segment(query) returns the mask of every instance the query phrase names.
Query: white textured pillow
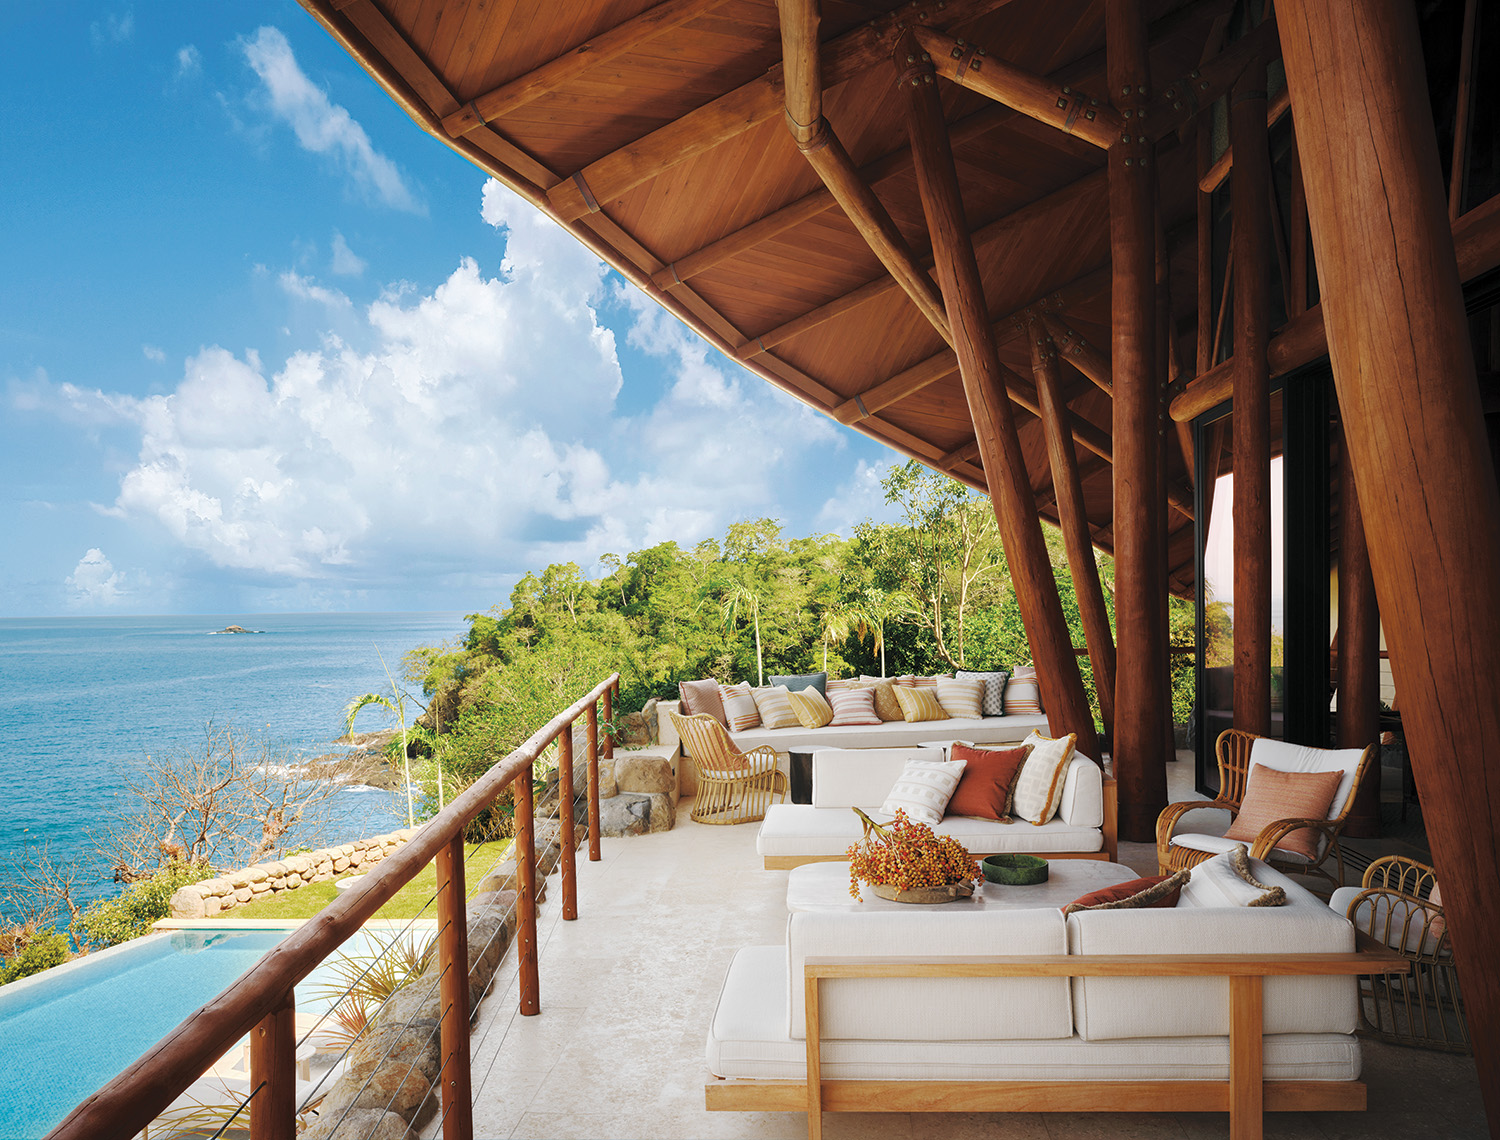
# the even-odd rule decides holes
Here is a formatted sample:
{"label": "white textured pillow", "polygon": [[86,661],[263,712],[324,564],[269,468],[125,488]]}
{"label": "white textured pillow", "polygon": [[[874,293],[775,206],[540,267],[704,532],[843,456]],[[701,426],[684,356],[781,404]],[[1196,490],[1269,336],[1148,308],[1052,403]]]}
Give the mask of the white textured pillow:
{"label": "white textured pillow", "polygon": [[984,672],[971,672],[961,671],[957,673],[957,678],[965,680],[981,680],[984,685],[984,695],[982,701],[983,716],[1000,716],[1005,714],[1004,693],[1010,674],[1004,670]]}
{"label": "white textured pillow", "polygon": [[966,766],[965,761],[908,760],[881,808],[883,814],[893,817],[898,810],[905,810],[910,821],[934,825],[940,822]]}
{"label": "white textured pillow", "polygon": [[789,691],[786,686],[773,686],[751,690],[759,713],[762,728],[770,729],[791,728],[801,727],[801,723],[797,717],[789,698]]}
{"label": "white textured pillow", "polygon": [[939,678],[936,687],[939,703],[950,718],[969,719],[980,719],[983,715],[982,706],[985,683],[978,679]]}
{"label": "white textured pillow", "polygon": [[1017,780],[1013,794],[1015,815],[1035,825],[1045,824],[1056,814],[1061,799],[1066,770],[1075,749],[1076,733],[1060,739],[1052,739],[1033,732],[1022,743],[1033,746]]}
{"label": "white textured pillow", "polygon": [[1044,711],[1041,702],[1039,683],[1035,668],[1030,666],[1016,666],[1005,690],[1004,703],[1005,715],[1041,715]]}

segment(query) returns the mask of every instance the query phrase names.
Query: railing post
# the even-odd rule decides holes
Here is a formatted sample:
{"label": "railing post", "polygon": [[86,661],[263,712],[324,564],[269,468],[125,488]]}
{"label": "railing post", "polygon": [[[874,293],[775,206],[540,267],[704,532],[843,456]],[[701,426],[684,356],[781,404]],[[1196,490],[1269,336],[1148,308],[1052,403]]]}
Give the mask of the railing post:
{"label": "railing post", "polygon": [[[606,722],[612,722],[614,705],[614,686],[609,686],[603,694],[603,714]],[[606,730],[603,745],[603,755],[605,759],[612,760],[614,755],[614,737],[611,731]]]}
{"label": "railing post", "polygon": [[577,920],[577,899],[574,824],[575,807],[573,789],[574,746],[573,741],[574,722],[570,721],[559,736],[558,781],[560,817],[562,917],[565,921]]}
{"label": "railing post", "polygon": [[537,959],[536,911],[536,876],[533,783],[534,761],[515,777],[516,798],[516,863],[520,880],[518,904],[519,1013],[529,1016],[540,1013]]}
{"label": "railing post", "polygon": [[470,1050],[470,1018],[464,841],[461,829],[437,855],[440,991],[442,1015],[440,1024],[441,1078],[441,1104],[444,1140],[473,1140]]}
{"label": "railing post", "polygon": [[249,1129],[251,1140],[294,1140],[296,1133],[295,1048],[295,1007],[292,993],[288,992],[282,1002],[265,1015],[250,1033],[250,1077],[252,1096],[249,1105]]}
{"label": "railing post", "polygon": [[597,699],[589,703],[587,720],[588,742],[588,818],[589,861],[600,861],[602,857],[600,846],[599,758],[598,703]]}

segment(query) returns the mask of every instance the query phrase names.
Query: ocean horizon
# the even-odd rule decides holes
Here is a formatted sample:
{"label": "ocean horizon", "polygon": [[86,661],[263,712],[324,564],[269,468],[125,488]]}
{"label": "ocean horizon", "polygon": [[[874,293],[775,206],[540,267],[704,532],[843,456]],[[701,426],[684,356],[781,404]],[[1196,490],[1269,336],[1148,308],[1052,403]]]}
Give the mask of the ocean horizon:
{"label": "ocean horizon", "polygon": [[[89,833],[121,811],[127,781],[151,753],[184,752],[204,742],[209,725],[261,740],[291,757],[307,758],[334,750],[348,702],[366,692],[390,691],[382,660],[399,682],[404,654],[417,647],[451,641],[466,632],[462,612],[424,613],[242,614],[32,618],[0,618],[0,852],[13,854],[48,845],[54,862],[83,864],[74,900],[84,903],[116,892],[107,863],[95,857]],[[339,842],[405,825],[404,797],[376,788],[350,787],[338,793],[329,840]],[[361,711],[356,730],[372,731],[396,724],[382,708]],[[224,634],[229,625],[240,625],[253,633]]]}

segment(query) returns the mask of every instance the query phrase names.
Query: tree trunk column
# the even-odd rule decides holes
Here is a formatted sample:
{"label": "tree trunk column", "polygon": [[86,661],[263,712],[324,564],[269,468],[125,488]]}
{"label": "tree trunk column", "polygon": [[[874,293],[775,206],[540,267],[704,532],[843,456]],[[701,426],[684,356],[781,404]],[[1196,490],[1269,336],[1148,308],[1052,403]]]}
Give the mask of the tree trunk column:
{"label": "tree trunk column", "polygon": [[1078,733],[1078,750],[1097,758],[1097,737],[1059,598],[1002,373],[961,198],[947,129],[938,95],[934,69],[909,31],[897,40],[894,59],[906,110],[918,185],[932,241],[938,279],[990,493],[1032,653],[1052,734]]}
{"label": "tree trunk column", "polygon": [[1057,349],[1044,325],[1032,312],[1027,314],[1027,326],[1035,378],[1060,522],[1107,739],[1113,734],[1116,660],[1115,645],[1102,590],[1086,511],[1076,453],[1069,423],[1070,414],[1063,396]]}
{"label": "tree trunk column", "polygon": [[1277,19],[1302,155],[1304,182],[1333,368],[1395,683],[1460,975],[1477,1068],[1493,1135],[1500,1131],[1500,976],[1490,962],[1500,928],[1500,649],[1500,497],[1488,447],[1443,187],[1414,9],[1380,0],[1282,0]]}
{"label": "tree trunk column", "polygon": [[[1379,615],[1361,511],[1346,442],[1340,448],[1340,524],[1338,582],[1338,685],[1337,738],[1340,748],[1365,747],[1379,740]],[[1378,762],[1370,768],[1356,793],[1355,803],[1344,829],[1346,834],[1359,838],[1379,835],[1381,770]]]}
{"label": "tree trunk column", "polygon": [[1105,0],[1107,68],[1111,97],[1125,121],[1121,141],[1111,148],[1108,161],[1113,315],[1111,356],[1114,384],[1113,418],[1116,590],[1116,637],[1125,667],[1117,672],[1113,748],[1119,798],[1119,838],[1142,843],[1154,840],[1156,819],[1166,802],[1165,745],[1167,693],[1161,690],[1167,651],[1159,596],[1167,589],[1159,542],[1162,502],[1158,468],[1160,391],[1155,363],[1155,267],[1152,150],[1139,116],[1149,99],[1146,28],[1140,0]]}
{"label": "tree trunk column", "polygon": [[1270,170],[1266,122],[1265,68],[1250,67],[1235,84],[1231,93],[1230,128],[1234,160],[1232,175],[1233,236],[1232,240],[1235,335],[1233,377],[1233,581],[1234,723],[1237,728],[1263,736],[1271,732],[1271,547],[1269,358],[1270,260],[1271,241],[1268,193]]}

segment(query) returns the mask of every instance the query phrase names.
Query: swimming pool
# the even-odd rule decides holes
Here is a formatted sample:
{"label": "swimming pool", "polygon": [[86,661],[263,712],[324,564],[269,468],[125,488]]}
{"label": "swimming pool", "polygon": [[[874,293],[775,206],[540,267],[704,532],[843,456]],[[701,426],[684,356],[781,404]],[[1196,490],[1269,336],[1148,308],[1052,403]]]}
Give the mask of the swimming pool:
{"label": "swimming pool", "polygon": [[[202,1004],[227,987],[296,927],[234,928],[216,924],[210,928],[182,929],[157,933],[0,988],[0,1041],[5,1063],[0,1065],[0,1139],[39,1140],[80,1102],[113,1078]],[[298,1011],[323,1012],[332,1003],[314,998],[314,992],[332,980],[327,964],[314,971],[295,991]],[[340,949],[345,954],[368,954],[387,944],[399,930],[367,928],[353,935]]]}

